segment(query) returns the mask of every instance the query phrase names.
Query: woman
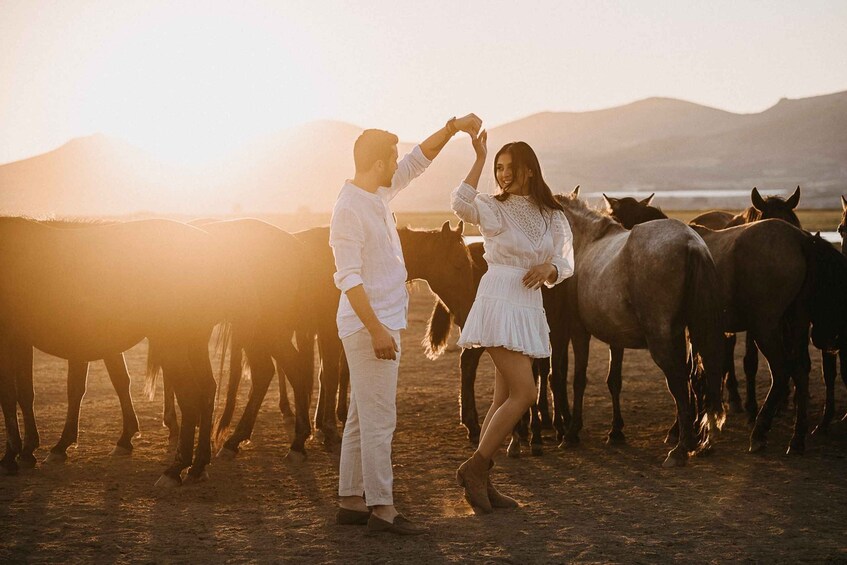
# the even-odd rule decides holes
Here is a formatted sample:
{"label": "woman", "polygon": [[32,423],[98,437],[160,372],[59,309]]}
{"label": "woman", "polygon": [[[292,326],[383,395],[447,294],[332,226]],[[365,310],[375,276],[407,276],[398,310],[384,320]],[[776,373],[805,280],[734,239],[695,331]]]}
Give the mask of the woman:
{"label": "woman", "polygon": [[476,189],[487,157],[487,133],[483,131],[476,137],[472,137],[476,159],[464,182],[452,192],[452,210],[464,221],[478,225],[483,237],[488,270],[481,280],[476,298],[458,342],[462,348],[485,347],[496,366],[493,402],[484,420],[478,450],[457,470],[457,481],[465,490],[465,497],[476,512],[489,513],[493,507],[504,508],[519,506],[515,500],[498,492],[490,483],[488,476],[494,454],[535,399],[536,391],[532,370],[532,359],[550,356],[549,329],[542,304],[541,285],[554,286],[573,274],[573,254],[571,229],[561,207],[543,179],[537,156],[527,143],[515,142],[505,145],[495,156],[494,173],[500,191],[497,195],[479,194]]}

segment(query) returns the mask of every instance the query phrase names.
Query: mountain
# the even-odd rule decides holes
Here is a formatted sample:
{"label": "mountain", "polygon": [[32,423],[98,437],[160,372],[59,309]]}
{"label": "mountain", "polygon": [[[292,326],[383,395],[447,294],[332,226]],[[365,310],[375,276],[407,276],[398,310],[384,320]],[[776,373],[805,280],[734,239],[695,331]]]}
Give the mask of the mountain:
{"label": "mountain", "polygon": [[[557,193],[581,184],[584,192],[661,191],[693,191],[691,200],[657,201],[668,207],[712,206],[694,198],[698,191],[719,189],[745,192],[756,185],[765,193],[803,186],[802,207],[837,207],[839,194],[847,191],[847,92],[794,100],[784,99],[762,113],[737,114],[669,98],[651,98],[618,107],[588,112],[543,112],[489,130],[489,151],[492,156],[503,143],[519,139],[529,142],[538,153],[547,182]],[[191,214],[312,211],[329,212],[344,180],[353,174],[352,146],[362,127],[335,121],[315,121],[256,140],[229,157],[196,172],[162,164],[149,155],[118,140],[99,135],[76,139],[49,153],[0,167],[0,213],[71,215],[122,214],[142,210]],[[442,211],[449,208],[449,192],[463,179],[474,157],[469,141],[462,133],[450,142],[429,170],[396,199],[396,210]],[[481,190],[494,191],[491,162],[483,175]],[[414,145],[400,143],[401,155]],[[743,200],[719,205],[741,207]]]}

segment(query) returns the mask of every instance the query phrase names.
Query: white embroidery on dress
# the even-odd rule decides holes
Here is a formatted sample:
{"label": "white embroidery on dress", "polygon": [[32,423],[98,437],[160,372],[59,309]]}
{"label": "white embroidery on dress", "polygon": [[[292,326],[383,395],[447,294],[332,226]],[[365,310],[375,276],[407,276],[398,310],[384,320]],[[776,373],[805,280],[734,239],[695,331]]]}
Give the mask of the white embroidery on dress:
{"label": "white embroidery on dress", "polygon": [[546,223],[542,214],[537,205],[528,197],[517,195],[512,195],[504,201],[500,202],[508,216],[512,219],[531,242],[537,247],[541,244],[544,235],[548,227],[549,217]]}

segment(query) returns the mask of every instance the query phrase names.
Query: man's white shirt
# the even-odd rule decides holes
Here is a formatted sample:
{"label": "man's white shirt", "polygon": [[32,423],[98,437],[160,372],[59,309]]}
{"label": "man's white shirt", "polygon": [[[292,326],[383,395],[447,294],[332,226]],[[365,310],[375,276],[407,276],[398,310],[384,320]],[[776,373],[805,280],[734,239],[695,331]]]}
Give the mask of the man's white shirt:
{"label": "man's white shirt", "polygon": [[431,162],[423,155],[420,146],[416,147],[399,162],[390,187],[381,187],[373,194],[355,185],[349,179],[342,188],[333,209],[330,230],[330,243],[335,257],[336,271],[333,280],[342,293],[337,312],[337,325],[340,338],[344,338],[364,328],[364,324],[353,310],[346,293],[350,289],[362,284],[375,314],[382,324],[392,330],[404,329],[407,323],[408,295],[405,283],[407,276],[402,250],[394,219],[388,203],[415,178],[425,171]]}

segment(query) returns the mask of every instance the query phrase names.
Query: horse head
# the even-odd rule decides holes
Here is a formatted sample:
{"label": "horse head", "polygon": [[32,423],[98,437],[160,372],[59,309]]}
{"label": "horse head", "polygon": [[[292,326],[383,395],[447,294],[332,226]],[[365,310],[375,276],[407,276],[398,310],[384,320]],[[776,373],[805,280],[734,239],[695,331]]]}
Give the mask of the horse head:
{"label": "horse head", "polygon": [[811,258],[810,263],[814,272],[812,278],[814,287],[809,297],[812,322],[812,342],[818,349],[829,349],[837,347],[839,343],[847,337],[847,259],[817,233],[807,240]]}
{"label": "horse head", "polygon": [[666,219],[667,217],[659,208],[650,206],[655,193],[641,200],[629,197],[621,198],[612,198],[602,194],[607,207],[607,214],[622,225],[627,229],[631,229],[636,225],[648,221],[658,219]]}
{"label": "horse head", "polygon": [[751,192],[751,201],[754,208],[757,213],[755,218],[750,218],[750,220],[781,219],[797,227],[800,227],[800,222],[794,211],[800,200],[800,188],[799,185],[788,199],[784,199],[778,196],[770,196],[763,198],[755,186]]}
{"label": "horse head", "polygon": [[841,250],[843,255],[847,256],[847,200],[842,194],[841,199],[842,211],[842,215],[841,220],[837,228],[837,232],[838,232],[842,239]]}

